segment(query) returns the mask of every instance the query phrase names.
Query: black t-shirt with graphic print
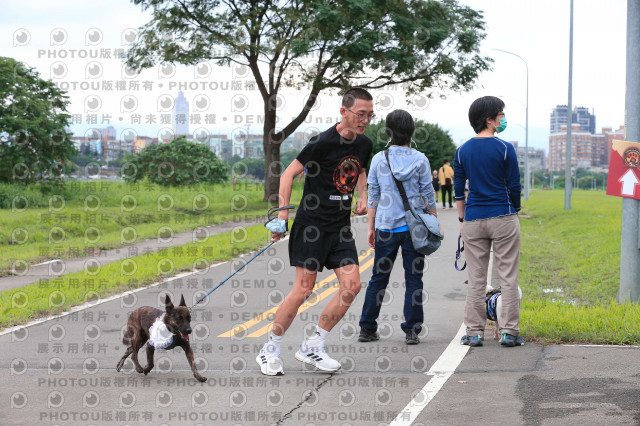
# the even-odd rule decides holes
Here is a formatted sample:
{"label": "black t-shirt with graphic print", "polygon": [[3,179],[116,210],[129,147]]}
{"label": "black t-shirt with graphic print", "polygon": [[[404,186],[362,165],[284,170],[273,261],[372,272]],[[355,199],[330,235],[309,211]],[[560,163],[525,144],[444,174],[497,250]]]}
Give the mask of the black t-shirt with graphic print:
{"label": "black t-shirt with graphic print", "polygon": [[329,129],[312,138],[299,154],[296,159],[304,165],[306,173],[303,195],[295,217],[295,223],[318,226],[322,231],[337,232],[345,225],[349,225],[353,194],[360,172],[368,164],[373,148],[372,142],[366,135],[359,135],[353,140],[347,140],[341,137],[335,125]]}

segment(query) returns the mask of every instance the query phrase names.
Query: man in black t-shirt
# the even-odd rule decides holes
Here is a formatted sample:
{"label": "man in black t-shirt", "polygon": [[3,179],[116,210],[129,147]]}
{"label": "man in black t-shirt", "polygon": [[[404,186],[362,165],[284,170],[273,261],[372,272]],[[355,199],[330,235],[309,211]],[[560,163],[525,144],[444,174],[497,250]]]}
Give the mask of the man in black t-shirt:
{"label": "man in black t-shirt", "polygon": [[[289,246],[290,265],[297,268],[293,288],[277,310],[269,339],[256,358],[264,375],[284,375],[280,355],[280,344],[285,333],[296,316],[298,309],[311,294],[315,285],[317,273],[326,267],[334,270],[339,282],[339,290],[324,309],[312,338],[305,339],[295,355],[296,360],[310,364],[324,371],[336,371],[341,367],[340,363],[327,355],[324,348],[325,336],[344,315],[360,290],[360,278],[357,249],[351,232],[350,217],[354,189],[358,195],[354,213],[360,215],[367,214],[367,179],[365,168],[369,161],[373,146],[372,141],[363,132],[373,117],[373,98],[365,89],[356,88],[349,90],[344,94],[340,111],[343,121],[314,137],[304,148],[282,175],[280,181],[279,204],[284,207],[289,204],[294,178],[306,170],[306,174],[303,195],[290,233]],[[287,228],[288,210],[281,210],[277,218],[266,225],[272,231],[273,241],[279,240]]]}

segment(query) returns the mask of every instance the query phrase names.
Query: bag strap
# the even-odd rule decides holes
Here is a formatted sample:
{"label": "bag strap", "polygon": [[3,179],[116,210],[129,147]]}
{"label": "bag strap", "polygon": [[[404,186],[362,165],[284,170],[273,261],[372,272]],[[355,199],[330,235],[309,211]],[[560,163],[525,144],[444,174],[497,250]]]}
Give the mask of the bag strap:
{"label": "bag strap", "polygon": [[398,189],[402,198],[404,210],[407,211],[411,210],[406,192],[402,183],[402,182],[397,179],[393,174],[393,173],[389,159],[389,152],[388,154],[389,149],[388,149],[386,150],[385,151],[385,155],[391,174]]}
{"label": "bag strap", "polygon": [[463,251],[464,251],[464,241],[461,236],[460,232],[458,239],[458,248],[456,252],[454,265],[457,271],[462,271],[465,269],[467,265],[466,260],[464,261],[464,265],[460,268],[457,263],[459,260]]}

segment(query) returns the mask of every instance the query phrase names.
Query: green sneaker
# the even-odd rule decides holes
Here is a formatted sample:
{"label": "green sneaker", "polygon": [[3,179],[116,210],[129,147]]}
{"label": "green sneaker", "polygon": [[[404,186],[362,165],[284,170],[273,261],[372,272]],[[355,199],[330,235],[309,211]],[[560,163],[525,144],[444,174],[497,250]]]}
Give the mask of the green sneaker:
{"label": "green sneaker", "polygon": [[474,347],[479,346],[483,346],[483,342],[482,341],[483,339],[481,335],[473,336],[466,335],[462,337],[461,342],[462,345],[466,345]]}
{"label": "green sneaker", "polygon": [[525,339],[520,336],[515,336],[502,331],[502,337],[500,341],[501,345],[504,346],[508,347],[523,346],[525,345]]}

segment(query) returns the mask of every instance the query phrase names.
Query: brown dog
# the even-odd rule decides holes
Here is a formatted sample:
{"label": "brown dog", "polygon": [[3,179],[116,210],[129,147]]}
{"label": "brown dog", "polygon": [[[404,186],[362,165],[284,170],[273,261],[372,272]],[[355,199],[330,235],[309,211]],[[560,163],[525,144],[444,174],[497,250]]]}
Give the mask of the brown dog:
{"label": "brown dog", "polygon": [[[129,346],[115,369],[119,372],[126,359],[130,355],[138,373],[148,374],[154,366],[153,358],[155,349],[151,342],[147,343],[146,349],[147,359],[147,366],[143,369],[138,360],[138,352],[150,337],[149,330],[156,320],[163,314],[162,310],[151,307],[145,306],[133,311],[128,319],[127,328],[123,338],[123,343]],[[182,295],[178,308],[174,306],[168,294],[165,300],[165,313],[163,321],[168,331],[173,334],[173,341],[164,350],[172,349],[177,346],[181,347],[184,351],[195,378],[202,383],[207,380],[199,374],[194,363],[194,355],[189,343],[189,335],[192,331],[190,324],[191,318],[190,312]]]}

